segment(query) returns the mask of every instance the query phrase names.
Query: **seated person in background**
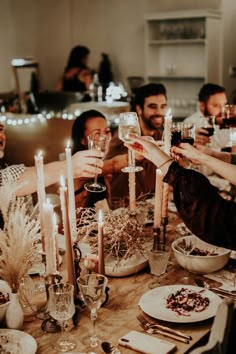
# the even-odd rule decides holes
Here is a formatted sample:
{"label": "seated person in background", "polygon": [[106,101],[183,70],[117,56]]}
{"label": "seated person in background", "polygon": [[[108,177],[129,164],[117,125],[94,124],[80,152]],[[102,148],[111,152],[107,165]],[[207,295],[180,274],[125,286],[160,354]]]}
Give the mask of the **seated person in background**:
{"label": "seated person in background", "polygon": [[[197,236],[207,242],[212,244],[230,249],[236,250],[236,239],[235,235],[236,221],[236,203],[223,199],[218,193],[214,186],[212,186],[206,177],[199,173],[193,170],[183,168],[154,143],[130,134],[130,138],[133,143],[128,146],[138,153],[151,160],[156,166],[160,168],[164,175],[164,181],[173,187],[174,201],[181,217],[188,228]],[[235,166],[216,160],[218,164],[222,164],[221,171],[225,169],[236,170]],[[178,148],[174,147],[173,152]],[[234,170],[234,176],[236,175]]]}
{"label": "seated person in background", "polygon": [[[78,151],[88,150],[88,141],[87,136],[93,133],[104,134],[111,138],[111,132],[108,124],[106,119],[104,115],[98,111],[94,110],[90,110],[82,113],[74,122],[72,128],[72,140],[73,148],[72,153],[74,154]],[[103,167],[102,176],[98,176],[98,181],[107,186],[107,190],[104,192],[89,192],[84,189],[84,184],[89,180],[79,178],[74,180],[76,207],[93,207],[96,202],[105,198],[109,198],[109,192],[110,188],[109,185],[110,175],[116,171],[120,171],[122,167],[126,166],[127,160],[125,156],[118,155],[112,159],[106,160]]]}
{"label": "seated person in background", "polygon": [[88,63],[90,50],[86,47],[78,45],[73,48],[70,53],[68,61],[62,77],[58,83],[56,89],[58,91],[67,91],[80,92],[84,93],[88,92],[90,84],[92,83],[92,75],[91,71],[88,67]]}
{"label": "seated person in background", "polygon": [[[194,123],[196,126],[195,140],[195,144],[205,145],[211,142],[211,147],[216,149],[220,149],[226,147],[229,141],[229,129],[220,129],[221,120],[220,119],[221,115],[222,107],[227,104],[226,92],[224,88],[218,85],[210,83],[206,83],[208,84],[203,85],[199,92],[198,96],[199,104],[199,111],[186,118],[183,122],[190,123]],[[215,116],[216,119],[215,134],[211,137],[202,134],[207,133],[207,132],[197,126],[199,125],[200,118],[207,116]]]}
{"label": "seated person in background", "polygon": [[[167,105],[167,99],[165,86],[161,84],[150,83],[139,88],[137,90],[135,98],[135,105],[141,130],[141,135],[153,137],[156,140],[161,140],[162,138],[164,117]],[[146,195],[149,193],[153,193],[155,189],[155,175],[156,167],[150,162],[139,156],[140,161],[137,161],[137,165],[141,165],[144,169],[140,172],[136,173],[136,196],[137,198],[142,195]],[[119,173],[114,173],[111,182],[111,197],[128,197],[129,193],[128,186],[128,174],[121,172]],[[121,154],[126,156],[126,161],[128,161],[127,149],[119,138],[117,132],[116,132],[111,142],[109,151],[105,158],[105,160]]]}

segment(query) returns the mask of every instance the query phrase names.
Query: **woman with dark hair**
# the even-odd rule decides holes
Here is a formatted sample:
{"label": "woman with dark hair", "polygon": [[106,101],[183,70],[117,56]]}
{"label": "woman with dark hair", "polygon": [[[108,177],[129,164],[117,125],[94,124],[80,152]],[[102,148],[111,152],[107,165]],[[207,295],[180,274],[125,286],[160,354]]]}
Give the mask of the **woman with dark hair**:
{"label": "woman with dark hair", "polygon": [[84,92],[88,91],[89,87],[92,82],[92,76],[91,71],[88,67],[88,63],[90,50],[87,47],[78,45],[73,48],[70,53],[67,64],[62,77],[59,82],[57,86],[57,91],[67,91],[80,92],[84,93]]}
{"label": "woman with dark hair", "polygon": [[[97,133],[106,135],[111,138],[111,132],[105,117],[103,114],[95,110],[90,110],[84,112],[76,118],[72,127],[72,135],[71,135],[73,147],[72,148],[72,154],[74,154],[78,151],[88,150],[88,143],[87,136],[93,133]],[[84,189],[84,185],[87,181],[87,179],[77,179],[74,181],[75,187],[75,198],[77,207],[93,207],[96,202],[105,198],[108,198],[108,194],[107,189],[105,192],[93,193],[88,192]],[[97,180],[103,184],[105,183],[105,178],[100,176]]]}
{"label": "woman with dark hair", "polygon": [[[75,198],[77,207],[92,207],[97,201],[102,199],[111,197],[110,192],[110,182],[113,173],[121,172],[121,168],[127,166],[127,154],[122,154],[109,159],[104,161],[102,173],[97,180],[108,187],[105,192],[93,193],[95,192],[89,192],[84,189],[84,185],[88,180],[86,179],[82,180],[81,178],[74,181],[75,189]],[[76,118],[72,127],[72,135],[71,135],[73,147],[72,148],[72,152],[74,155],[77,151],[88,150],[88,143],[87,136],[94,133],[104,134],[111,138],[111,132],[108,124],[104,115],[98,111],[94,110],[84,111],[79,117]]]}

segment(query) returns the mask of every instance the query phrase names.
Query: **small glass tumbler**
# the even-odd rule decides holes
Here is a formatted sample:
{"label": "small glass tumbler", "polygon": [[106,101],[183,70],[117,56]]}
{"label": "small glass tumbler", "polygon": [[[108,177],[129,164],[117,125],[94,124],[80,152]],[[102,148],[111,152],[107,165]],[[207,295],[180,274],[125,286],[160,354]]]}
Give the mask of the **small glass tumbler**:
{"label": "small glass tumbler", "polygon": [[151,274],[155,276],[155,280],[153,281],[149,284],[149,288],[152,289],[160,285],[162,277],[166,271],[170,255],[170,247],[167,245],[161,245],[163,246],[158,245],[160,246],[158,250],[150,250],[148,253],[148,258],[150,269]]}

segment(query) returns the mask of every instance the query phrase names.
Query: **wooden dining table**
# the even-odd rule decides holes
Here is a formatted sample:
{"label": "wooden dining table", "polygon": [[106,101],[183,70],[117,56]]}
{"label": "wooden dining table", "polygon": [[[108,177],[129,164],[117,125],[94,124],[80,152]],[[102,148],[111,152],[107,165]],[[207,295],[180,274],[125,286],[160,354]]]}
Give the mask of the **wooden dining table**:
{"label": "wooden dining table", "polygon": [[[97,329],[97,335],[104,341],[108,341],[117,347],[119,338],[134,330],[145,333],[136,317],[143,312],[139,306],[139,301],[143,294],[149,291],[149,284],[153,278],[148,267],[139,272],[125,277],[108,277],[109,297],[108,302],[98,310]],[[176,346],[176,353],[188,353],[194,346],[198,344],[206,338],[210,331],[214,319],[210,319],[193,323],[173,323],[158,321],[158,323],[163,324],[192,336],[192,339],[189,344],[184,343],[157,334],[153,336],[175,344]],[[80,311],[78,325],[74,328],[70,320],[70,333],[72,337],[76,342],[78,346],[71,352],[80,353],[94,352],[98,354],[103,352],[100,345],[94,351],[90,346],[89,337],[92,327],[89,310],[85,307]],[[37,354],[53,354],[58,352],[53,347],[59,333],[46,333],[41,329],[42,321],[33,316],[25,320],[23,330],[32,335],[36,340],[38,345]],[[171,254],[167,272],[162,279],[161,285],[166,285],[181,284],[181,279],[184,274],[184,270],[175,261],[173,254]],[[177,237],[175,232],[176,226],[180,221],[174,214],[171,217],[172,221],[167,229],[167,236],[171,238]],[[46,301],[45,293],[36,296],[33,302],[41,307]],[[134,351],[119,345],[118,347],[122,354],[132,354]],[[61,274],[63,277],[65,271],[66,265],[63,259]],[[190,283],[194,284],[194,279],[197,274],[190,274]]]}

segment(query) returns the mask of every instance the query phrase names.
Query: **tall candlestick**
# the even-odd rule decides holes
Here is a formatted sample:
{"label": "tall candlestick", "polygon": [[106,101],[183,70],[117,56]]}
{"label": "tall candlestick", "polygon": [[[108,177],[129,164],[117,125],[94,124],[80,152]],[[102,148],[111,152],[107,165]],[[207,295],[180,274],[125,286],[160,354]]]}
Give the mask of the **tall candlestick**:
{"label": "tall candlestick", "polygon": [[156,169],[156,177],[155,192],[155,196],[154,215],[154,228],[160,228],[161,226],[162,210],[162,206],[163,188],[163,174],[161,170],[160,169]]}
{"label": "tall candlestick", "polygon": [[99,210],[98,211],[98,273],[104,275],[105,273],[105,269],[104,252],[104,239],[103,230],[104,226],[103,217],[103,213],[101,209]]}
{"label": "tall candlestick", "polygon": [[55,274],[57,270],[56,259],[56,252],[55,237],[54,230],[53,209],[53,205],[47,199],[47,203],[43,203],[43,212],[44,224],[45,242],[46,264],[46,274]]}
{"label": "tall candlestick", "polygon": [[129,201],[130,211],[134,211],[136,207],[136,183],[135,178],[136,180],[135,173],[136,172],[131,172],[128,174],[129,182]]}
{"label": "tall candlestick", "polygon": [[45,203],[46,199],[45,187],[44,178],[44,173],[43,158],[41,150],[34,158],[35,159],[35,163],[37,176],[37,191],[39,210],[40,224],[41,234],[42,248],[44,252],[45,250],[45,242],[44,229],[43,210],[43,203]]}
{"label": "tall candlestick", "polygon": [[66,254],[67,275],[67,280],[69,283],[74,285],[76,290],[76,281],[74,265],[74,258],[72,242],[71,237],[69,220],[68,209],[68,198],[67,187],[65,187],[65,183],[63,177],[61,177],[60,198],[61,204],[62,216],[64,232],[66,251],[65,256]]}
{"label": "tall candlestick", "polygon": [[170,155],[171,141],[171,133],[172,119],[171,110],[169,109],[166,113],[164,120],[164,150],[166,154]]}
{"label": "tall candlestick", "polygon": [[73,170],[71,154],[70,141],[68,141],[67,146],[65,150],[66,154],[67,177],[68,185],[68,197],[69,213],[69,217],[70,229],[72,240],[76,240],[76,215],[75,204],[74,187]]}
{"label": "tall candlestick", "polygon": [[165,183],[164,181],[163,188],[163,192],[162,209],[162,218],[167,218],[168,216],[168,205],[169,191],[169,187],[168,183]]}

